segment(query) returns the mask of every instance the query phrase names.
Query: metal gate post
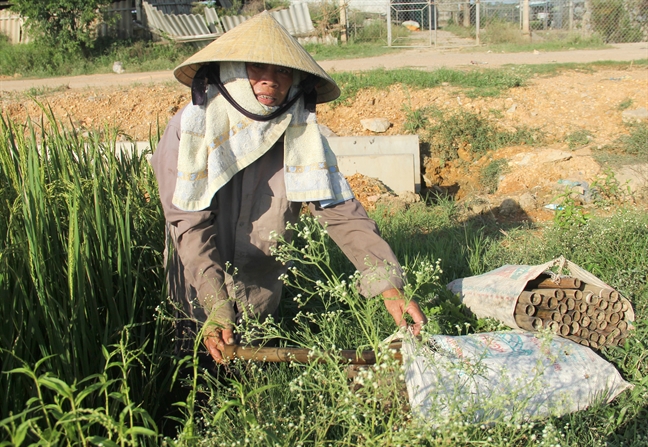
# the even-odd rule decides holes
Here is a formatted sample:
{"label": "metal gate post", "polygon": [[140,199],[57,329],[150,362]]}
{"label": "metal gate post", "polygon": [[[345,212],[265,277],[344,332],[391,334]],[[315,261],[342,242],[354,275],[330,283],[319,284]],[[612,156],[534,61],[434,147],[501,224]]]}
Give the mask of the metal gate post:
{"label": "metal gate post", "polygon": [[387,34],[388,46],[391,47],[392,45],[392,38],[391,17],[391,8],[392,8],[391,4],[391,0],[390,0],[386,2],[387,6]]}
{"label": "metal gate post", "polygon": [[476,0],[476,45],[480,45],[480,0]]}
{"label": "metal gate post", "polygon": [[433,1],[434,13],[434,27],[435,25],[434,32],[434,43],[435,47],[437,46],[438,42],[438,32],[437,34],[438,26],[438,18],[439,14],[438,13],[438,9],[436,3],[436,1]]}
{"label": "metal gate post", "polygon": [[[432,9],[434,5],[433,1],[429,0],[428,1],[428,22],[429,26],[432,26]],[[432,32],[430,32],[429,41],[429,45],[432,46]],[[436,25],[435,27],[435,33],[436,31]]]}

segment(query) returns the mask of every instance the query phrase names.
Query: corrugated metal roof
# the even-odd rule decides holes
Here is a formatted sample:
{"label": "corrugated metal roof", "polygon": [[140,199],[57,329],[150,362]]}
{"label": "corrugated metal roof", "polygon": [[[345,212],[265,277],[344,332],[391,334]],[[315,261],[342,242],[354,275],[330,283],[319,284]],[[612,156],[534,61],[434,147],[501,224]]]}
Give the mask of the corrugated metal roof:
{"label": "corrugated metal roof", "polygon": [[[296,37],[303,37],[311,35],[316,31],[311,18],[307,3],[298,3],[290,6],[290,8],[271,12],[272,16],[292,35]],[[250,18],[250,16],[239,15],[235,16],[222,16],[221,21],[225,30],[228,31],[238,25]]]}
{"label": "corrugated metal roof", "polygon": [[[213,40],[222,34],[220,30],[213,32],[207,25],[207,20],[204,16],[193,14],[167,14],[159,10],[147,2],[143,2],[144,9],[148,20],[149,27],[159,32],[167,34],[172,40],[187,42],[196,41]],[[213,30],[218,30],[215,26]]]}
{"label": "corrugated metal roof", "polygon": [[[191,41],[191,36],[195,36],[197,40],[206,40],[210,36],[214,39],[223,33],[228,31],[247,20],[251,17],[241,15],[233,16],[224,16],[219,18],[214,8],[205,8],[205,16],[193,14],[167,14],[146,1],[143,4],[149,27],[160,32],[165,33],[174,40]],[[290,8],[271,12],[274,18],[292,35],[298,38],[311,37],[316,31],[313,25],[307,3],[300,3],[289,6]]]}

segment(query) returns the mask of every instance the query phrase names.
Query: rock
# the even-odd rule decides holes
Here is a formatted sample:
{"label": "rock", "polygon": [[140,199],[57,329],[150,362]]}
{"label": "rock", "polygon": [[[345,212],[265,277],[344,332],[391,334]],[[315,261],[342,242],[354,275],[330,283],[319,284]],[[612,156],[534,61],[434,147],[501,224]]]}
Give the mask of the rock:
{"label": "rock", "polygon": [[115,61],[112,68],[113,72],[120,74],[124,73],[125,70],[124,70],[121,62],[119,61]]}
{"label": "rock", "polygon": [[390,215],[394,215],[402,213],[406,211],[409,205],[403,200],[398,197],[394,197],[389,195],[382,195],[377,203]]}
{"label": "rock", "polygon": [[471,204],[470,208],[473,213],[478,214],[482,214],[490,209],[490,203],[488,202],[481,202],[477,203]]}
{"label": "rock", "polygon": [[624,188],[628,188],[639,196],[647,197],[648,191],[648,163],[638,163],[640,164],[626,165],[621,167],[616,171],[616,175],[615,177]]}
{"label": "rock", "polygon": [[515,112],[517,107],[517,103],[513,103],[509,109],[505,112],[511,114]]}
{"label": "rock", "polygon": [[637,123],[648,120],[648,111],[645,107],[641,107],[634,110],[626,110],[622,112],[622,121],[625,123]]}
{"label": "rock", "polygon": [[387,131],[391,125],[390,121],[385,118],[372,118],[368,119],[362,119],[361,122],[362,125],[365,130],[368,130],[373,132],[382,133]]}
{"label": "rock", "polygon": [[398,198],[409,204],[419,202],[421,199],[419,195],[413,192],[409,191],[404,191],[399,193],[398,194]]}
{"label": "rock", "polygon": [[530,192],[526,192],[520,196],[518,200],[519,206],[525,211],[534,211],[537,207],[537,201],[535,197]]}

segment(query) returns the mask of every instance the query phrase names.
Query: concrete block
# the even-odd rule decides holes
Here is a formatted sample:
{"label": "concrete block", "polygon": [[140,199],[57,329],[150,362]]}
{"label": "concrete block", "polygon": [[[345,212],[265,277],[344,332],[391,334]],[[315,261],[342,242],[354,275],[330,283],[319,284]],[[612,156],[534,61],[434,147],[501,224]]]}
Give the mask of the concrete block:
{"label": "concrete block", "polygon": [[396,192],[410,191],[420,193],[420,160],[418,135],[396,135],[394,136],[372,136],[330,137],[326,139],[337,157],[340,170],[344,175],[351,175],[357,172],[370,177],[378,178],[390,188]]}
{"label": "concrete block", "polygon": [[356,173],[360,173],[366,176],[379,179],[389,188],[396,193],[409,192],[414,192],[414,162],[412,154],[393,154],[389,155],[371,155],[349,156],[338,156],[338,165],[339,169],[346,177]]}

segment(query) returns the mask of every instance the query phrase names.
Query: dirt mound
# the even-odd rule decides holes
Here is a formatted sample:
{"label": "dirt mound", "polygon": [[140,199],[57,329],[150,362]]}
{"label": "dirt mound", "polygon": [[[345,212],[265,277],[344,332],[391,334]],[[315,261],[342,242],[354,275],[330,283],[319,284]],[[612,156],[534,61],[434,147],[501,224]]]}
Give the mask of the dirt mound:
{"label": "dirt mound", "polygon": [[[446,112],[468,111],[495,121],[500,128],[510,131],[520,127],[537,128],[545,134],[547,143],[542,147],[517,146],[504,148],[479,159],[464,158],[449,164],[432,159],[424,160],[425,169],[422,173],[426,186],[452,192],[457,199],[488,204],[486,208],[493,209],[509,198],[516,200],[526,194],[530,194],[527,213],[533,217],[544,218],[544,206],[551,203],[559,180],[592,183],[602,170],[591,156],[591,149],[613,142],[628,131],[621,119],[622,104],[630,104],[631,108],[648,107],[648,68],[634,67],[626,70],[569,71],[557,77],[534,77],[525,86],[510,90],[501,97],[469,98],[465,92],[448,85],[415,91],[396,84],[386,90],[368,89],[360,92],[351,104],[333,107],[327,104],[318,107],[318,120],[339,136],[372,135],[360,123],[363,118],[387,118],[392,124],[386,135],[405,134],[406,112],[432,106]],[[145,140],[162,130],[171,116],[191,99],[188,88],[175,83],[65,90],[60,89],[39,95],[36,100],[50,107],[56,116],[72,124],[80,131],[115,126],[122,132],[122,139]],[[27,99],[24,94],[1,92],[0,105],[4,114],[21,123],[27,116],[40,119],[42,110],[36,101]],[[480,182],[480,169],[488,163],[498,159],[506,159],[510,169],[500,180],[498,190],[493,194],[486,194]],[[357,194],[368,207],[372,207],[376,197],[384,193],[379,187],[365,179],[352,179]],[[589,138],[583,146],[570,147],[569,137],[579,132]]]}

